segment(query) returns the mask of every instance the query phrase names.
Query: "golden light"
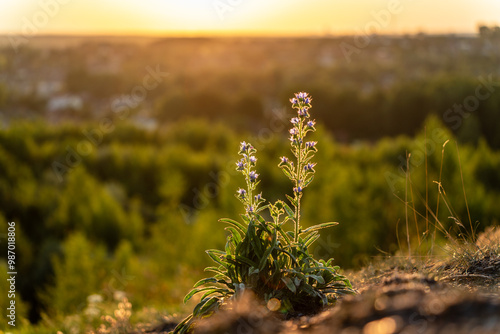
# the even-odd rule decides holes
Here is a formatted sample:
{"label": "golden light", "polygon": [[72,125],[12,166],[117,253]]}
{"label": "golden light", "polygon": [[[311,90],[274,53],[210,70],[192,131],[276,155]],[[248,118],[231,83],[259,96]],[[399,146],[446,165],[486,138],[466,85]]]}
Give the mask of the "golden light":
{"label": "golden light", "polygon": [[278,311],[280,309],[281,305],[281,303],[279,299],[275,298],[271,298],[268,302],[267,304],[267,308],[271,311]]}
{"label": "golden light", "polygon": [[[208,35],[213,34],[250,34],[301,35],[330,33],[335,34],[351,34],[357,32],[374,19],[374,13],[387,10],[390,2],[383,0],[359,0],[355,2],[326,0],[289,0],[285,1],[271,0],[185,0],[181,1],[165,0],[47,0],[28,3],[0,1],[0,11],[6,18],[0,22],[0,32],[21,31],[23,20],[31,18],[49,4],[58,6],[56,14],[51,16],[47,24],[40,27],[39,33],[69,34],[73,33],[96,34],[174,34]],[[475,2],[464,0],[457,0],[451,8],[448,3],[431,0],[421,0],[417,2],[408,0],[392,0],[399,4],[402,9],[400,13],[391,17],[390,21],[376,33],[412,33],[420,31],[431,33],[446,33],[475,32],[479,23],[498,24],[499,19],[497,14],[500,10],[500,0],[479,0]]]}

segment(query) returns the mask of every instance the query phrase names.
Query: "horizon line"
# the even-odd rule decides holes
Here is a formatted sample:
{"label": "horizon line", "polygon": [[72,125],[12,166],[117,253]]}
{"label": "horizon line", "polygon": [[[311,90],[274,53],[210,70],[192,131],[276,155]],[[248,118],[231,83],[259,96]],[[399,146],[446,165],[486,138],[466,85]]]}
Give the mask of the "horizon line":
{"label": "horizon line", "polygon": [[[0,31],[0,37],[8,38],[11,37],[37,38],[58,37],[113,37],[122,38],[126,37],[161,38],[202,38],[235,37],[248,37],[271,38],[307,38],[330,37],[349,37],[360,36],[356,33],[295,33],[279,33],[245,32],[230,33],[218,32],[201,33],[197,32],[162,33],[160,32],[128,32],[124,33],[108,32],[96,32],[92,33],[82,32],[69,33],[55,32],[42,33],[25,36],[21,33],[8,32],[4,31]],[[475,36],[479,36],[479,32],[436,32],[416,31],[414,32],[405,32],[383,33],[368,34],[368,36],[375,36],[396,37],[424,35],[431,36],[467,36],[471,37]]]}

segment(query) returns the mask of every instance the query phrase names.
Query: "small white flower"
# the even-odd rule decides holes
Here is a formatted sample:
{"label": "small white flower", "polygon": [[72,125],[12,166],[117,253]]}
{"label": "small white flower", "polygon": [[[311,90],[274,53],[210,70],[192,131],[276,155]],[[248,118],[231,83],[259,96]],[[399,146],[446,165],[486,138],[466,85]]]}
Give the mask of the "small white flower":
{"label": "small white flower", "polygon": [[97,294],[92,294],[87,297],[87,301],[89,305],[94,304],[100,303],[103,302],[103,297],[101,295]]}
{"label": "small white flower", "polygon": [[100,314],[100,310],[94,306],[89,306],[84,310],[84,314],[89,317],[92,318],[98,317]]}
{"label": "small white flower", "polygon": [[126,293],[124,291],[116,290],[113,294],[113,299],[116,301],[120,301],[118,302],[124,301],[122,300],[126,298]]}

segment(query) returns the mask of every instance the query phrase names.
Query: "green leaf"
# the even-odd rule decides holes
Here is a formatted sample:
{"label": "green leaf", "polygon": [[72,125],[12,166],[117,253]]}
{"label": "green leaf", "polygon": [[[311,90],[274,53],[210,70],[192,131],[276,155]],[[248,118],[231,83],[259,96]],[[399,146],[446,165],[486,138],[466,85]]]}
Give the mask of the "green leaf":
{"label": "green leaf", "polygon": [[219,293],[221,297],[228,294],[230,291],[227,289],[219,289],[214,288],[214,289],[206,291],[204,295],[200,298],[203,299],[204,299],[212,294],[217,293]]}
{"label": "green leaf", "polygon": [[326,268],[321,266],[314,266],[316,267],[305,268],[301,270],[305,273],[320,272],[329,272],[328,269],[330,268]]}
{"label": "green leaf", "polygon": [[293,218],[295,214],[294,213],[294,212],[290,207],[288,204],[284,203],[284,208],[289,218]]}
{"label": "green leaf", "polygon": [[286,245],[290,245],[292,241],[288,235],[281,227],[282,226],[278,226],[277,228],[278,232],[282,235],[283,239],[285,239],[286,243],[288,244]]}
{"label": "green leaf", "polygon": [[208,299],[204,299],[197,305],[193,311],[193,316],[196,317],[207,314],[210,310],[216,306],[219,300],[219,298],[214,296]]}
{"label": "green leaf", "polygon": [[271,234],[271,232],[268,226],[268,224],[260,215],[256,216],[259,218],[257,227],[258,226],[263,230],[270,234]]}
{"label": "green leaf", "polygon": [[291,172],[286,169],[288,168],[282,168],[282,170],[287,177],[291,180],[294,180],[294,177],[293,177]]}
{"label": "green leaf", "polygon": [[229,224],[234,227],[243,235],[245,234],[245,228],[238,222],[234,220],[227,218],[226,218],[219,219],[219,222],[223,222]]}
{"label": "green leaf", "polygon": [[238,261],[242,263],[246,264],[252,267],[257,267],[256,263],[245,257],[240,255],[236,255],[236,261]]}
{"label": "green leaf", "polygon": [[314,297],[319,296],[319,292],[317,291],[311,286],[305,282],[301,285],[301,290],[305,292],[309,295]]}
{"label": "green leaf", "polygon": [[295,266],[299,266],[298,265],[296,258],[291,253],[286,250],[281,248],[276,248],[279,250],[289,256],[292,261],[294,262]]}
{"label": "green leaf", "polygon": [[189,292],[185,297],[183,301],[185,303],[191,299],[194,295],[203,291],[209,290],[214,288],[212,287],[206,287],[204,288],[194,289]]}
{"label": "green leaf", "polygon": [[233,288],[233,283],[222,279],[218,279],[217,283],[226,285],[229,288]]}
{"label": "green leaf", "polygon": [[308,278],[311,278],[315,280],[320,284],[325,284],[325,281],[323,277],[318,275],[309,274],[305,276]]}
{"label": "green leaf", "polygon": [[259,273],[259,269],[254,267],[250,267],[248,270],[248,276],[250,276],[254,274],[258,274]]}
{"label": "green leaf", "polygon": [[263,256],[260,261],[259,265],[259,269],[261,272],[264,268],[268,258],[276,246],[277,236],[276,230],[273,234],[273,238],[271,244],[266,250]]}
{"label": "green leaf", "polygon": [[308,233],[301,231],[303,232],[299,232],[299,236],[301,235],[303,236],[302,243],[305,244],[312,238],[320,233],[316,231],[308,232]]}
{"label": "green leaf", "polygon": [[217,307],[218,307],[218,303],[220,299],[217,297],[212,297],[203,305],[205,306],[201,307],[198,314],[206,314],[213,309]]}
{"label": "green leaf", "polygon": [[231,252],[232,238],[230,237],[228,237],[225,245],[225,251],[226,255],[230,255],[233,253]]}
{"label": "green leaf", "polygon": [[211,277],[209,278],[205,278],[198,281],[193,287],[194,288],[196,288],[202,285],[209,283],[215,283],[218,281],[215,278]]}
{"label": "green leaf", "polygon": [[300,280],[297,276],[296,278],[295,276],[294,281],[295,286],[299,286],[301,282],[301,278]]}
{"label": "green leaf", "polygon": [[225,266],[224,262],[223,262],[219,256],[221,255],[225,255],[225,253],[221,251],[217,250],[206,250],[206,252],[213,261],[223,266]]}
{"label": "green leaf", "polygon": [[334,276],[331,272],[327,270],[323,270],[321,274],[322,276],[325,280],[325,284],[329,284],[333,280]]}
{"label": "green leaf", "polygon": [[[255,226],[252,224],[250,224],[248,229],[247,234],[249,237],[251,245],[253,250],[257,256],[257,257],[261,257],[263,255],[263,251],[261,241],[261,239],[257,236]],[[248,252],[251,250],[249,249],[246,251]]]}
{"label": "green leaf", "polygon": [[297,207],[297,204],[296,200],[287,194],[286,195],[287,198],[294,207]]}
{"label": "green leaf", "polygon": [[243,220],[248,224],[250,224],[251,221],[249,217],[245,214],[240,214],[240,218],[241,216]]}
{"label": "green leaf", "polygon": [[335,226],[339,224],[338,222],[328,222],[326,223],[318,224],[310,227],[305,230],[302,231],[302,233],[306,233],[319,230],[322,229]]}
{"label": "green leaf", "polygon": [[254,262],[243,256],[235,256],[234,258],[232,257],[228,258],[227,261],[232,264],[236,266],[236,268],[238,271],[242,269],[246,270],[246,268],[241,268],[242,265],[245,265],[247,267],[256,266],[256,264]]}
{"label": "green leaf", "polygon": [[291,292],[296,293],[296,286],[292,280],[291,278],[287,277],[283,277],[282,280],[286,285]]}
{"label": "green leaf", "polygon": [[305,275],[302,272],[294,270],[286,270],[289,272],[293,274],[298,278],[304,281],[305,284],[306,282],[305,283],[306,279]]}
{"label": "green leaf", "polygon": [[182,334],[186,333],[189,329],[191,325],[193,319],[193,315],[192,314],[187,317],[181,322],[177,325],[173,332],[175,334]]}
{"label": "green leaf", "polygon": [[212,253],[219,256],[225,256],[226,254],[225,252],[217,249],[210,249],[205,251],[208,253]]}
{"label": "green leaf", "polygon": [[315,234],[313,235],[304,242],[305,247],[307,247],[307,248],[315,242],[320,236],[319,234]]}
{"label": "green leaf", "polygon": [[313,180],[314,179],[314,175],[311,175],[310,177],[306,179],[304,183],[303,188],[307,187]]}
{"label": "green leaf", "polygon": [[242,239],[242,236],[238,230],[233,227],[226,227],[225,230],[228,230],[232,235],[233,241],[234,239],[234,244],[236,245],[240,243]]}
{"label": "green leaf", "polygon": [[206,271],[210,271],[216,273],[216,274],[225,275],[224,270],[219,267],[215,267],[211,266],[213,267],[207,267],[203,270]]}

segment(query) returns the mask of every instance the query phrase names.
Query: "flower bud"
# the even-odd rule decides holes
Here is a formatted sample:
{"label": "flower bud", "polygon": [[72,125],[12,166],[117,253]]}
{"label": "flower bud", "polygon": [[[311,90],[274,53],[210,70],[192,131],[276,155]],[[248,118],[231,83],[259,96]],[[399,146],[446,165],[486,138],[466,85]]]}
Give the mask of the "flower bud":
{"label": "flower bud", "polygon": [[244,199],[246,194],[246,190],[245,190],[241,188],[240,187],[237,191],[238,197],[242,199]]}
{"label": "flower bud", "polygon": [[255,171],[251,171],[249,174],[249,177],[251,182],[255,182],[259,175],[260,174],[255,173]]}
{"label": "flower bud", "polygon": [[245,167],[246,164],[245,163],[243,159],[242,159],[237,162],[236,163],[237,167],[236,170],[239,171],[243,171]]}

